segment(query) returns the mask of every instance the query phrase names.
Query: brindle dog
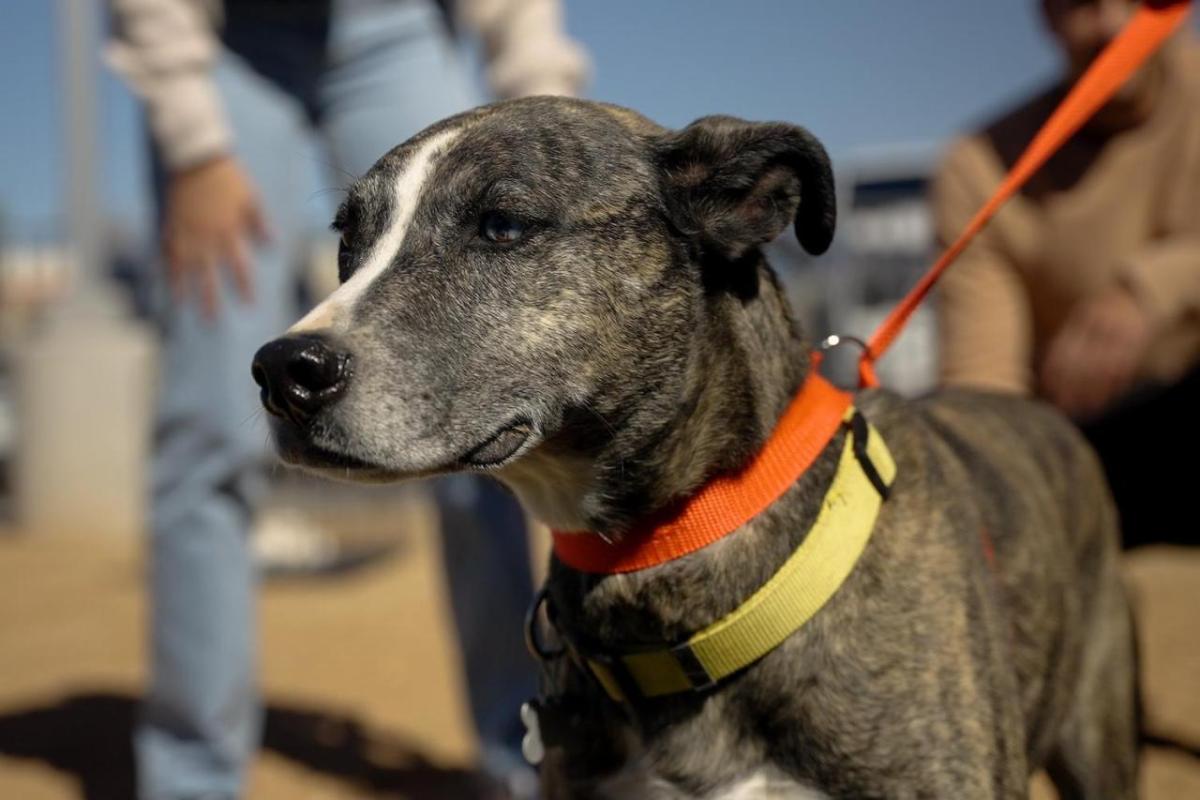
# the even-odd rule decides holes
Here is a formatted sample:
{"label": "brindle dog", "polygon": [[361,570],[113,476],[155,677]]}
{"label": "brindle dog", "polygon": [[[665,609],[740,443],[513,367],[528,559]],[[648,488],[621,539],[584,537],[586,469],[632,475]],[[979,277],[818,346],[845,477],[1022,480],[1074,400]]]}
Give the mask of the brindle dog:
{"label": "brindle dog", "polygon": [[[711,116],[671,132],[624,108],[565,99],[535,98],[497,104],[446,120],[386,154],[352,189],[337,215],[342,287],[283,337],[263,347],[253,366],[283,459],[340,478],[381,482],[464,470],[487,471],[510,486],[532,513],[555,528],[621,535],[631,524],[752,458],[811,369],[810,350],[760,249],[793,222],[800,242],[812,253],[825,250],[833,234],[835,203],[830,165],[820,144],[800,127]],[[855,403],[885,437],[899,471],[865,552],[845,583],[816,617],[763,659],[710,690],[618,706],[568,658],[554,664],[548,691],[571,702],[577,721],[543,766],[547,795],[557,798],[1024,798],[1032,771],[1045,766],[1066,798],[1133,798],[1136,778],[1135,661],[1130,616],[1120,578],[1115,510],[1093,454],[1064,418],[1034,401],[954,391],[911,401],[878,389],[859,393]],[[714,545],[658,567],[619,576],[588,576],[553,562],[548,587],[561,633],[609,647],[677,642],[731,611],[769,578],[806,535],[833,474],[841,433],[800,480],[760,516]],[[995,545],[990,567],[982,531]]]}

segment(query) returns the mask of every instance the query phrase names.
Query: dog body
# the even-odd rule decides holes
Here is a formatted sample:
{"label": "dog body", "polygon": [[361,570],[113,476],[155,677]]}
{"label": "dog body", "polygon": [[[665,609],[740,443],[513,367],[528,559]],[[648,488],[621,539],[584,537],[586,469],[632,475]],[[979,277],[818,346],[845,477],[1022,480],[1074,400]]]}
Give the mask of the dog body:
{"label": "dog body", "polygon": [[[670,132],[622,108],[562,99],[536,98],[494,105],[445,121],[391,152],[354,186],[339,212],[341,289],[257,357],[255,369],[284,459],[337,477],[382,481],[461,470],[489,471],[510,486],[532,513],[555,528],[620,536],[637,521],[752,459],[811,370],[808,347],[759,248],[793,222],[802,245],[815,253],[827,247],[833,228],[833,181],[821,146],[799,127],[712,117]],[[806,798],[1025,797],[1031,771],[1046,765],[1065,797],[1133,797],[1136,768],[1134,659],[1130,619],[1118,574],[1115,514],[1096,460],[1071,426],[1045,407],[1017,399],[951,391],[913,402],[884,391],[867,391],[854,402],[886,440],[898,472],[862,557],[844,584],[814,618],[768,655],[705,693],[685,693],[619,706],[570,658],[549,664],[548,690],[574,707],[576,723],[542,765],[548,798]],[[656,567],[620,575],[589,575],[553,561],[547,589],[561,634],[614,649],[678,642],[729,613],[769,579],[809,532],[834,472],[844,433],[839,433],[798,482],[755,519],[707,548]]]}
{"label": "dog body", "polygon": [[[639,706],[636,727],[576,670],[564,664],[556,676],[562,691],[590,697],[591,715],[605,727],[574,740],[558,757],[571,787],[596,777],[599,797],[723,797],[729,775],[764,774],[781,798],[808,788],[830,797],[1025,797],[1031,770],[1048,765],[1060,787],[1077,787],[1076,797],[1133,797],[1136,739],[1133,657],[1128,614],[1119,579],[1112,510],[1103,495],[1079,491],[1100,481],[1095,462],[1057,415],[1016,400],[951,392],[916,404],[880,391],[860,395],[858,405],[885,437],[897,461],[898,476],[866,551],[851,576],[818,615],[786,642],[704,703],[684,694]],[[834,469],[834,445],[781,500],[743,529],[697,553],[653,570],[591,580],[556,563],[549,585],[561,627],[617,644],[677,641],[731,612],[781,565],[810,528]],[[658,787],[657,794],[626,789],[626,781]],[[989,567],[984,530],[995,544],[994,565]],[[617,776],[599,777],[620,764]]]}

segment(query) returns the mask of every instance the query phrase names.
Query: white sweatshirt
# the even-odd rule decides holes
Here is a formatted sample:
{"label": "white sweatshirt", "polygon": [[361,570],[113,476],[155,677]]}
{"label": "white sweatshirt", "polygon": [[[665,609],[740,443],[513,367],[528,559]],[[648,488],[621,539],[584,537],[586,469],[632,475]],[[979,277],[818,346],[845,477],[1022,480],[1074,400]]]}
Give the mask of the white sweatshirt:
{"label": "white sweatshirt", "polygon": [[[169,168],[183,169],[231,149],[231,132],[210,71],[220,46],[217,32],[223,17],[222,0],[109,0],[114,16],[113,37],[106,48],[108,61],[145,105],[152,134]],[[481,36],[489,87],[500,98],[542,94],[574,95],[580,91],[590,70],[584,50],[566,35],[560,0],[457,0],[459,22]]]}

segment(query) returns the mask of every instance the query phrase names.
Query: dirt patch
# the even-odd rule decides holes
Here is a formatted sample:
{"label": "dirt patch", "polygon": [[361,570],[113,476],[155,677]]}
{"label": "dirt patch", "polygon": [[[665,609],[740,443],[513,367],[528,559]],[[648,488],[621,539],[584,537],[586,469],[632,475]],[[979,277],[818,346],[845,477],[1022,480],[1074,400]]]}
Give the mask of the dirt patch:
{"label": "dirt patch", "polygon": [[[396,554],[382,563],[328,580],[297,580],[266,585],[260,605],[263,688],[267,706],[263,751],[252,770],[249,797],[266,800],[388,798],[469,798],[475,796],[474,743],[468,727],[454,642],[451,636],[429,506],[411,498],[386,512],[386,529],[398,538]],[[134,780],[129,740],[144,670],[141,544],[132,537],[54,536],[34,539],[0,535],[0,797],[27,800],[131,800]],[[1128,556],[1128,575],[1136,598],[1145,665],[1148,728],[1161,742],[1147,749],[1143,765],[1144,799],[1200,798],[1200,645],[1200,550],[1157,548]],[[1040,785],[1034,798],[1054,796]]]}

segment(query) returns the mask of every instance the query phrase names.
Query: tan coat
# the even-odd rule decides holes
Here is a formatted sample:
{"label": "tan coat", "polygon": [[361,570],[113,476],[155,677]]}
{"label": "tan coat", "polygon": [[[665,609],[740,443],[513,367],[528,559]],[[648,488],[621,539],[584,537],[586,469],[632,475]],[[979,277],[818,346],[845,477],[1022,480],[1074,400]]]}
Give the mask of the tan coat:
{"label": "tan coat", "polygon": [[[1112,137],[1102,147],[1070,146],[1007,205],[946,274],[938,292],[940,371],[943,383],[1036,394],[1036,370],[1050,342],[1078,302],[1117,284],[1130,288],[1163,327],[1140,369],[1142,379],[1172,381],[1200,361],[1200,49],[1187,40],[1170,52],[1168,79],[1147,122]],[[1025,103],[983,130],[951,145],[935,177],[932,194],[936,229],[943,246],[957,236],[1061,98],[1063,90],[1055,88]]]}
{"label": "tan coat", "polygon": [[[222,22],[221,0],[109,0],[114,19],[113,38],[106,50],[109,62],[145,104],[150,128],[168,166],[181,169],[229,149],[231,134],[210,70],[220,48],[216,32]],[[460,21],[481,37],[488,81],[493,92],[501,98],[538,94],[578,94],[589,69],[584,51],[565,34],[560,0],[457,0]]]}

